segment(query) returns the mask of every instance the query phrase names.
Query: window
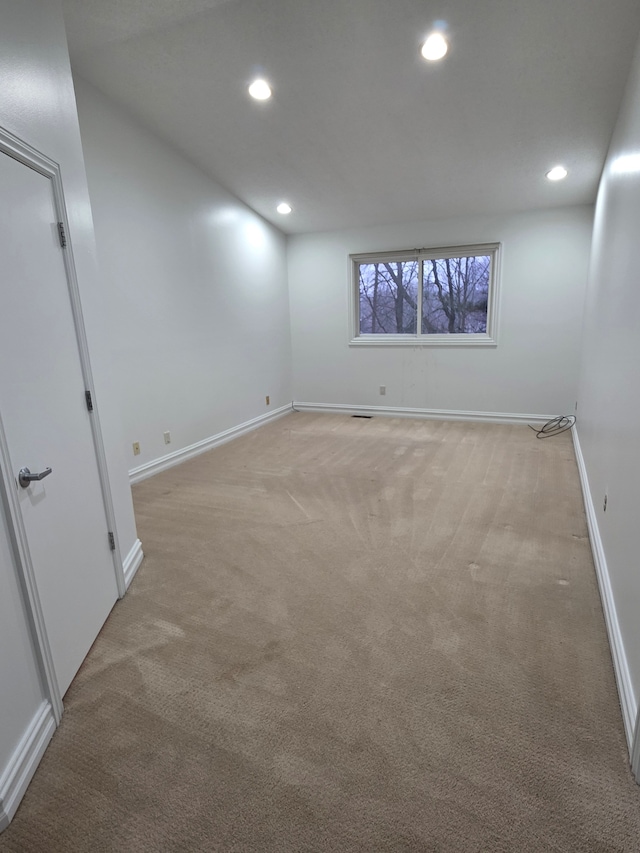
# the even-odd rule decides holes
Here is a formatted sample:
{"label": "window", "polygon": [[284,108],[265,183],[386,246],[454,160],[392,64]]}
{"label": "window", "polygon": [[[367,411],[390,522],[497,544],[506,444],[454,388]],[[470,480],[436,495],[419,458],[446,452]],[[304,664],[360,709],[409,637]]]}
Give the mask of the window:
{"label": "window", "polygon": [[415,345],[496,345],[498,244],[484,244],[475,246],[356,255],[352,255],[354,323],[352,344]]}

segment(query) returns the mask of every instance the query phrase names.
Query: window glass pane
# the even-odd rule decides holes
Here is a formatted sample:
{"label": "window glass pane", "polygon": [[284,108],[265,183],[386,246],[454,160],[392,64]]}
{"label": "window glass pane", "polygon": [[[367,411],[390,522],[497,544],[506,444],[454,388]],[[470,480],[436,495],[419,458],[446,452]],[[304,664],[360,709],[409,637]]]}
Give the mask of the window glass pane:
{"label": "window glass pane", "polygon": [[414,260],[368,263],[358,263],[359,283],[360,334],[417,334],[418,261]]}
{"label": "window glass pane", "polygon": [[423,305],[422,334],[434,334],[485,333],[487,328],[487,315],[491,256],[471,256],[456,258],[430,259],[423,262]]}

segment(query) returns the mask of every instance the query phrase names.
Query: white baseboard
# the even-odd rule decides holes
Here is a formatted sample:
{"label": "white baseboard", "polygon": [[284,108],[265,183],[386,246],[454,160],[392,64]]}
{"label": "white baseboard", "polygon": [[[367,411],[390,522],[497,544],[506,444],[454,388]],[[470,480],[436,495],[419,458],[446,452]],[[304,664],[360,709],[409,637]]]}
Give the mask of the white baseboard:
{"label": "white baseboard", "polygon": [[129,475],[129,480],[132,485],[172,467],[261,426],[268,422],[291,412],[292,408],[291,403],[250,420],[203,440],[130,470]]}
{"label": "white baseboard", "polygon": [[576,459],[579,472],[595,569],[598,582],[610,647],[626,737],[630,753],[632,752],[637,711],[637,703],[635,698],[620,628],[604,549],[598,526],[597,517],[590,490],[587,471],[579,440],[577,429],[572,430]]}
{"label": "white baseboard", "polygon": [[418,418],[444,420],[473,421],[494,423],[531,424],[545,423],[557,415],[525,414],[483,412],[380,406],[347,405],[339,404],[323,404],[304,402],[293,402],[293,410],[323,413]]}
{"label": "white baseboard", "polygon": [[144,555],[142,549],[142,543],[138,538],[123,561],[123,570],[126,588],[128,589],[143,559]]}
{"label": "white baseboard", "polygon": [[56,728],[55,718],[49,702],[43,702],[34,716],[0,777],[0,833],[8,826],[18,807]]}

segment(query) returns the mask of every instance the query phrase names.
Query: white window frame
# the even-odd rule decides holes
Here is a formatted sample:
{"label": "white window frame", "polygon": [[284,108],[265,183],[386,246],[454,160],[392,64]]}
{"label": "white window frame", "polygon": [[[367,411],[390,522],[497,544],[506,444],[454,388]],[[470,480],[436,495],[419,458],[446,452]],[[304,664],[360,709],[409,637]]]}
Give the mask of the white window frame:
{"label": "white window frame", "polygon": [[[349,256],[350,270],[350,346],[452,346],[461,347],[476,346],[497,347],[501,246],[499,242],[468,245],[395,251],[353,254]],[[471,333],[437,334],[421,333],[423,264],[427,260],[482,255],[491,256],[487,314],[487,330],[483,333]],[[416,334],[360,334],[360,310],[359,265],[365,263],[378,263],[403,261],[418,260],[418,305]]]}

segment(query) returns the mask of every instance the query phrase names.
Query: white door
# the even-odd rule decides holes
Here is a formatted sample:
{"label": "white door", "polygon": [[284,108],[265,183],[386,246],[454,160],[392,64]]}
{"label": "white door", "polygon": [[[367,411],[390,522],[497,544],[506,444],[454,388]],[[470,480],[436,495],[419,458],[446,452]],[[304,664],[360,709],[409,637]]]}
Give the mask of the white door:
{"label": "white door", "polygon": [[[16,493],[24,525],[60,694],[64,694],[116,600],[117,586],[108,537],[108,530],[70,300],[50,178],[0,152],[0,416],[4,427]],[[20,469],[27,467],[34,474],[51,469],[50,475],[23,488],[17,481]]]}

